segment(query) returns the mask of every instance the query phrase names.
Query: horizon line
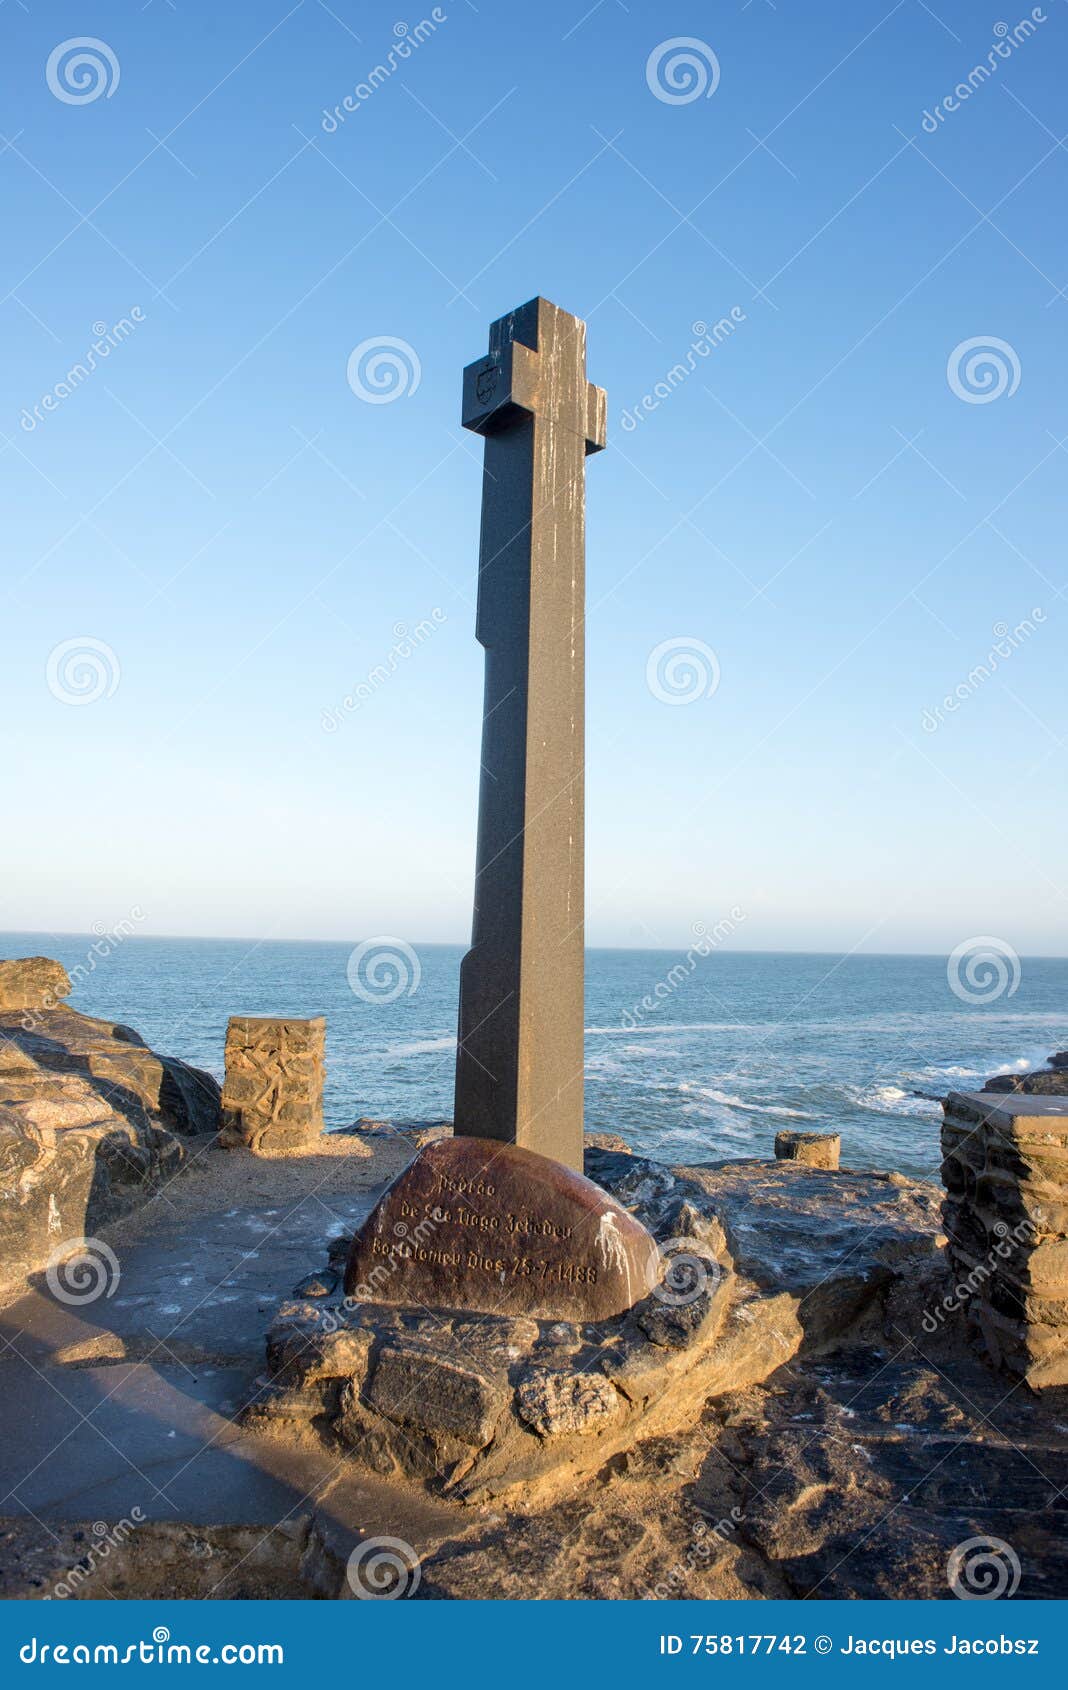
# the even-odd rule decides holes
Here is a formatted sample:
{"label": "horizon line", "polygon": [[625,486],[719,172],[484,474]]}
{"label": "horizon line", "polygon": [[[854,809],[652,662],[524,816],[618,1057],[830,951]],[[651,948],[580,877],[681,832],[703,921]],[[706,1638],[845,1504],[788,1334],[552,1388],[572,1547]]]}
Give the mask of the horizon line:
{"label": "horizon line", "polygon": [[[834,957],[844,961],[854,956],[884,959],[945,960],[950,953],[942,950],[920,951],[821,950],[804,947],[761,947],[745,948],[713,945],[705,957],[719,954],[737,956],[795,956]],[[130,933],[121,935],[116,943],[125,944],[134,941],[189,943],[223,943],[261,945],[359,945],[367,939],[334,938],[296,939],[261,935],[219,934]],[[113,938],[114,929],[99,933],[68,930],[3,928],[0,934],[12,937],[40,937],[46,935],[57,940],[100,941]],[[684,954],[696,948],[699,940],[683,945],[585,945],[583,950],[651,954]],[[397,935],[388,935],[397,942],[410,945],[414,949],[470,949],[470,940],[406,940]],[[1020,961],[1068,961],[1068,955],[1061,953],[1023,952],[1018,954]]]}

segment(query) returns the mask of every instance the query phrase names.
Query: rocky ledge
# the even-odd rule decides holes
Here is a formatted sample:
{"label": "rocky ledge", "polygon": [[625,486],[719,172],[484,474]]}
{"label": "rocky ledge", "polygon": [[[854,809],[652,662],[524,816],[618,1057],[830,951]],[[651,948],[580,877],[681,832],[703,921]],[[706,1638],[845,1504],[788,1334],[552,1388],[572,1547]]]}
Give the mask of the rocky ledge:
{"label": "rocky ledge", "polygon": [[71,1248],[141,1201],[182,1163],[188,1137],[218,1130],[220,1088],[209,1074],[152,1051],[134,1029],[87,1016],[61,1003],[71,984],[60,964],[42,957],[0,963],[0,1240],[0,1291],[15,1290],[69,1243]]}
{"label": "rocky ledge", "polygon": [[245,1424],[278,1435],[319,1435],[343,1449],[351,1461],[382,1477],[412,1481],[468,1506],[511,1493],[543,1491],[563,1475],[571,1486],[644,1439],[694,1424],[706,1402],[764,1380],[794,1356],[837,1346],[902,1275],[931,1263],[939,1243],[938,1190],[894,1175],[818,1170],[794,1163],[752,1161],[675,1170],[617,1150],[587,1148],[586,1173],[651,1231],[662,1253],[663,1280],[623,1316],[595,1321],[553,1320],[389,1305],[342,1294],[337,1272],[349,1249],[349,1236],[334,1239],[327,1266],[297,1287],[301,1299],[282,1306],[267,1339],[267,1372],[245,1414]]}
{"label": "rocky ledge", "polygon": [[1053,1053],[1048,1059],[1048,1068],[1022,1074],[1009,1073],[997,1075],[988,1080],[983,1087],[983,1091],[1043,1095],[1068,1095],[1068,1051]]}

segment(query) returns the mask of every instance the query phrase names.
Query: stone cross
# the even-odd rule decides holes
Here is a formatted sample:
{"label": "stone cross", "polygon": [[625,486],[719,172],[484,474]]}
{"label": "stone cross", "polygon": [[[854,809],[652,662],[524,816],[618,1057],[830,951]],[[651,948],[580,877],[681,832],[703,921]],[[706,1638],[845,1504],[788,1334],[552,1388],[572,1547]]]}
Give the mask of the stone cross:
{"label": "stone cross", "polygon": [[585,456],[606,444],[606,395],[585,378],[585,323],[538,297],[491,325],[488,354],[464,370],[463,425],[486,436],[476,629],[486,660],[473,942],[462,964],[454,1132],[515,1143],[581,1171],[583,1165]]}

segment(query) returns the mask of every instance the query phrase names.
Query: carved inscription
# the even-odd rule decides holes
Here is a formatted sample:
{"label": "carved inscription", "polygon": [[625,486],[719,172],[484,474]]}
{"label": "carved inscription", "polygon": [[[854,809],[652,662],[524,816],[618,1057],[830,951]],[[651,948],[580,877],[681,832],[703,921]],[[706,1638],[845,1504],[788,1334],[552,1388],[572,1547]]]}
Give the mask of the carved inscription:
{"label": "carved inscription", "polygon": [[385,1194],[354,1243],[346,1275],[346,1293],[362,1300],[539,1315],[549,1318],[601,1318],[629,1307],[648,1293],[655,1248],[645,1229],[598,1187],[559,1164],[517,1146],[456,1137],[427,1146]]}

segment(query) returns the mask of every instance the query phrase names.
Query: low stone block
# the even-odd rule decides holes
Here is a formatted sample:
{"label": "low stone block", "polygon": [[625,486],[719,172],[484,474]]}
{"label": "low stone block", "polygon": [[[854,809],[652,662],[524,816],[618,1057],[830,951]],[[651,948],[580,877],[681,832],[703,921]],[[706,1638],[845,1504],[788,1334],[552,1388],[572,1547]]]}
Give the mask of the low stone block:
{"label": "low stone block", "polygon": [[841,1139],[840,1134],[822,1134],[789,1130],[776,1133],[774,1152],[777,1159],[794,1161],[807,1166],[835,1171],[839,1166]]}
{"label": "low stone block", "polygon": [[242,1146],[259,1153],[299,1148],[315,1141],[322,1130],[322,1101],[325,1055],[325,1018],[231,1017],[227,1028],[220,1142],[230,1147]]}

